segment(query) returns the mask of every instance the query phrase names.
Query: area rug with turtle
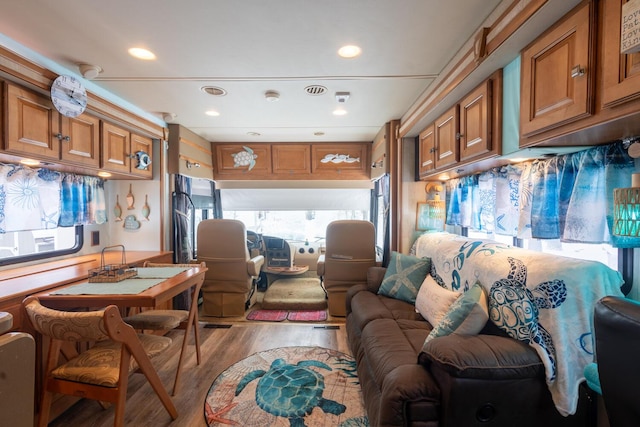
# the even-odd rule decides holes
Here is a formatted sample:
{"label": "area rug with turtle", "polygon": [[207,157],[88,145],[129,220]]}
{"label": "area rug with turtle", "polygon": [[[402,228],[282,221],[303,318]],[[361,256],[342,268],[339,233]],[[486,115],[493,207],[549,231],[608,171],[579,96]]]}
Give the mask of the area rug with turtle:
{"label": "area rug with turtle", "polygon": [[243,426],[269,426],[298,427],[331,426],[346,427],[369,426],[362,400],[360,387],[356,372],[355,360],[351,356],[335,350],[318,347],[282,347],[256,353],[234,364],[221,373],[212,384],[206,397],[204,415],[208,426],[238,425]]}

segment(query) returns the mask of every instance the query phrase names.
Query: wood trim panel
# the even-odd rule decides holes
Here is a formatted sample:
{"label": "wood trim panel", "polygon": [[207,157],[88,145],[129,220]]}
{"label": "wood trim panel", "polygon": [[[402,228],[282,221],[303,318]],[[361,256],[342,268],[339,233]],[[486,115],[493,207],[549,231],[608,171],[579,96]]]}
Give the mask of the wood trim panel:
{"label": "wood trim panel", "polygon": [[[0,76],[19,84],[24,85],[44,95],[48,94],[52,83],[59,75],[49,70],[44,68],[5,48],[0,46]],[[160,139],[164,137],[164,128],[158,125],[92,93],[87,93],[88,101],[88,109],[101,118],[105,118],[117,121],[134,132],[138,132],[151,137]]]}
{"label": "wood trim panel", "polygon": [[[434,88],[431,96],[424,99],[400,125],[400,138],[404,137],[418,123],[425,113],[433,109],[454,89],[482,63],[475,61],[475,55],[473,45],[440,82]],[[492,24],[487,35],[486,53],[485,57],[489,56],[517,31],[520,26],[538,12],[540,8],[546,4],[549,0],[533,0],[529,2],[524,0],[516,2]],[[518,10],[517,14],[512,12]]]}

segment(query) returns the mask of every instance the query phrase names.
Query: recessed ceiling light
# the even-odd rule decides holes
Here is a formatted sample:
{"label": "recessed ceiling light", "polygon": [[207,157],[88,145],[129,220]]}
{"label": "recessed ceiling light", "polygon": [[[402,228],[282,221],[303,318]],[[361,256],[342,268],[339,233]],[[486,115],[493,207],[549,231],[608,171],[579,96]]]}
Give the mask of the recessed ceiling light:
{"label": "recessed ceiling light", "polygon": [[210,110],[205,112],[205,114],[209,116],[216,117],[220,115],[221,114],[217,111],[213,110]]}
{"label": "recessed ceiling light", "polygon": [[226,90],[220,87],[212,86],[204,86],[200,88],[202,89],[201,90],[206,93],[213,96],[224,96],[228,93],[227,92]]}
{"label": "recessed ceiling light", "polygon": [[156,55],[152,52],[144,48],[133,47],[128,50],[129,54],[136,58],[144,60],[152,60],[156,59]]}
{"label": "recessed ceiling light", "polygon": [[340,116],[346,115],[347,113],[347,111],[341,108],[339,108],[333,111],[333,115]]}
{"label": "recessed ceiling light", "polygon": [[110,177],[111,177],[111,173],[102,171],[100,172],[98,172],[98,176],[105,178]]}
{"label": "recessed ceiling light", "polygon": [[360,55],[362,51],[360,47],[355,45],[348,45],[341,47],[338,51],[338,55],[344,58],[352,58],[356,57]]}

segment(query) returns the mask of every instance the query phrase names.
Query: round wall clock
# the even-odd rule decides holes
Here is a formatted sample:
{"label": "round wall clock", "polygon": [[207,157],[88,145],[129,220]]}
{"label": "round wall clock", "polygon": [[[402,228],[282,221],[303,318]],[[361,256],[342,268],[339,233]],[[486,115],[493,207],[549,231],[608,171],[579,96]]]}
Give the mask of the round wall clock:
{"label": "round wall clock", "polygon": [[84,87],[80,80],[75,77],[66,75],[61,75],[55,79],[51,87],[51,98],[54,106],[61,114],[67,117],[77,117],[85,111],[87,104],[87,95]]}

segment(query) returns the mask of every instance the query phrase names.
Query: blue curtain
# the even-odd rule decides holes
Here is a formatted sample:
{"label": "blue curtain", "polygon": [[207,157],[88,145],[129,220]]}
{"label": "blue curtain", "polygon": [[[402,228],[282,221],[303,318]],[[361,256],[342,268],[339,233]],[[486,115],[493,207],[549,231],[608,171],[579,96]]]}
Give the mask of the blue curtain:
{"label": "blue curtain", "polygon": [[637,247],[640,243],[640,239],[612,236],[610,232],[613,222],[613,189],[631,186],[631,175],[634,171],[634,160],[628,156],[624,142],[618,142],[611,144],[598,146],[572,154],[528,162],[493,170],[480,174],[447,181],[447,224],[468,227],[475,230],[515,236],[522,238],[558,239],[569,242],[594,243],[609,243],[619,247]]}
{"label": "blue curtain", "polygon": [[107,221],[104,191],[104,182],[100,178],[61,173],[43,168],[33,169],[22,165],[0,164],[0,233],[54,228],[88,224],[101,224]]}

